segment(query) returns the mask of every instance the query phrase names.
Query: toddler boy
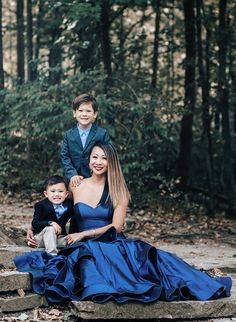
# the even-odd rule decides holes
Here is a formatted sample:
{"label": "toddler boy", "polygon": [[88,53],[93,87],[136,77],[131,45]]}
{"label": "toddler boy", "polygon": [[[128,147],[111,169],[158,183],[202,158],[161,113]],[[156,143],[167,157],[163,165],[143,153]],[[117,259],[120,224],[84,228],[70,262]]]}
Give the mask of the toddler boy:
{"label": "toddler boy", "polygon": [[57,248],[61,248],[67,246],[66,237],[66,224],[68,220],[72,217],[73,213],[73,203],[72,199],[66,199],[68,195],[68,191],[66,182],[64,178],[57,175],[55,175],[48,178],[45,183],[45,189],[44,194],[46,198],[36,203],[31,227],[29,228],[27,237],[28,241],[35,241],[35,243],[29,242],[28,244],[32,246],[44,247],[46,252],[56,255],[58,251]]}

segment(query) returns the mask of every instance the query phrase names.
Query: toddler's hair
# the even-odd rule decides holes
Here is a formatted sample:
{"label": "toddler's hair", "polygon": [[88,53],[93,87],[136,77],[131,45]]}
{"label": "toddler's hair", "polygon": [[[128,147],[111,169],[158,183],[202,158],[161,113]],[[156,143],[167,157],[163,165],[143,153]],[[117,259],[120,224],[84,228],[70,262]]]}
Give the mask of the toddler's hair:
{"label": "toddler's hair", "polygon": [[66,181],[62,176],[58,175],[53,175],[49,177],[45,180],[44,186],[45,190],[50,186],[56,184],[60,183],[64,183],[67,190],[68,186]]}

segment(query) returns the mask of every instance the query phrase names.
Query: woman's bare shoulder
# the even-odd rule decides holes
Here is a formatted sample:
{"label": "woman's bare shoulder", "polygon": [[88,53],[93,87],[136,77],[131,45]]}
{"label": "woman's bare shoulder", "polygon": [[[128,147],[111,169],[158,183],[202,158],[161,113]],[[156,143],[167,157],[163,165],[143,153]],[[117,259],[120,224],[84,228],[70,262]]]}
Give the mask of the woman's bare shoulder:
{"label": "woman's bare shoulder", "polygon": [[80,184],[76,186],[70,186],[70,191],[71,189],[72,193],[78,191],[80,191],[84,189],[88,186],[89,180],[89,178],[84,178],[86,179],[81,180]]}

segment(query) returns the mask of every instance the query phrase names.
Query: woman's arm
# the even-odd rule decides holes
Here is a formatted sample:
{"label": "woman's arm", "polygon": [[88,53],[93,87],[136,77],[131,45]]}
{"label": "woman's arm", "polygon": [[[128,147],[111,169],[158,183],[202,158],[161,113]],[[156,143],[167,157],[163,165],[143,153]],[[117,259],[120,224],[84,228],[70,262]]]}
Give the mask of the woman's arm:
{"label": "woman's arm", "polygon": [[111,226],[114,226],[118,233],[119,231],[119,234],[122,230],[124,226],[125,222],[126,215],[128,204],[128,199],[127,202],[123,202],[122,204],[119,204],[115,207],[113,216],[113,220]]}

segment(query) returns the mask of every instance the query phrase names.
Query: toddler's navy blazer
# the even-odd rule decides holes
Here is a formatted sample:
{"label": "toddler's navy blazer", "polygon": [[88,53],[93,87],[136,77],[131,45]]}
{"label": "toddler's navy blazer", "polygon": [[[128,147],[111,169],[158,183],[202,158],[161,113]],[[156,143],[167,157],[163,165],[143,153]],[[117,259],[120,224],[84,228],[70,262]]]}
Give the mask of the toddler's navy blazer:
{"label": "toddler's navy blazer", "polygon": [[37,234],[45,228],[45,227],[50,225],[48,222],[53,221],[57,223],[61,226],[62,230],[62,235],[66,235],[66,230],[65,226],[68,221],[73,215],[73,200],[71,199],[66,199],[63,203],[63,205],[66,209],[65,213],[58,219],[55,212],[53,204],[47,199],[49,198],[45,198],[35,204],[35,209],[32,224],[34,234]]}

